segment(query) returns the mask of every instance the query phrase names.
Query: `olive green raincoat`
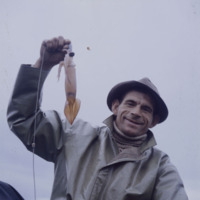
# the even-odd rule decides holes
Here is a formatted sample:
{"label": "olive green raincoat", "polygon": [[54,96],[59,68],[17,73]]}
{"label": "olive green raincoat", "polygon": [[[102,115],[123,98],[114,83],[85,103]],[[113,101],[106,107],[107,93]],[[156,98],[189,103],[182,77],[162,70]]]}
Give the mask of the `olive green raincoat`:
{"label": "olive green raincoat", "polygon": [[8,123],[10,128],[31,152],[32,150],[33,135],[35,134],[35,153],[41,157],[55,164],[55,176],[51,198],[53,200],[150,200],[188,200],[182,181],[176,169],[171,163],[167,155],[154,147],[156,143],[151,131],[148,132],[147,141],[139,148],[130,148],[125,150],[120,153],[116,144],[111,137],[112,131],[112,116],[106,120],[104,124],[95,127],[82,120],[75,120],[72,126],[66,119],[63,121],[56,111],[49,111],[43,112],[40,108],[42,86],[48,74],[47,70],[42,72],[38,101],[40,102],[37,109],[36,119],[37,125],[34,134],[34,124],[38,82],[39,70],[31,67],[23,65],[20,69],[8,109]]}

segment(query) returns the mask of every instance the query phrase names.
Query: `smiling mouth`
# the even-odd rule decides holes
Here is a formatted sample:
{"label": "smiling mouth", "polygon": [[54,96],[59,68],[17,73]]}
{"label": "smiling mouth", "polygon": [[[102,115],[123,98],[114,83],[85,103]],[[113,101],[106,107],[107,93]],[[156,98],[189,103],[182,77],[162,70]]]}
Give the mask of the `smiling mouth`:
{"label": "smiling mouth", "polygon": [[127,118],[125,118],[126,120],[133,124],[139,125],[143,125],[143,122],[137,121]]}

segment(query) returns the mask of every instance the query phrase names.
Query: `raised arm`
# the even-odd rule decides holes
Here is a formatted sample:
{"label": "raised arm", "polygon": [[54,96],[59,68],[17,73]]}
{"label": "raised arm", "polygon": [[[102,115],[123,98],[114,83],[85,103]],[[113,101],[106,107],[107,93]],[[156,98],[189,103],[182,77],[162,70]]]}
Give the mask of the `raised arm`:
{"label": "raised arm", "polygon": [[[10,129],[15,133],[29,150],[32,150],[32,144],[35,138],[35,153],[49,161],[54,161],[54,156],[56,152],[62,146],[61,121],[60,117],[56,111],[51,111],[43,112],[40,108],[42,97],[42,88],[45,80],[51,68],[62,61],[63,61],[66,51],[63,49],[67,49],[70,42],[69,40],[65,40],[61,37],[60,37],[45,41],[41,44],[40,57],[34,66],[28,65],[22,65],[19,71],[12,95],[8,107],[7,114],[7,118]],[[40,85],[37,84],[40,79]]]}

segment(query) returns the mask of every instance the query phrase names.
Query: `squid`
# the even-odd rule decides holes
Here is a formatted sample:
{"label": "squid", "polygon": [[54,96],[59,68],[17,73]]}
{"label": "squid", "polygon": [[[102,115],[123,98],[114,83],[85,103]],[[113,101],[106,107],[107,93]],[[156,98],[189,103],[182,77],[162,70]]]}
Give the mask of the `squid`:
{"label": "squid", "polygon": [[73,60],[74,53],[72,52],[71,51],[71,47],[65,51],[67,51],[67,52],[63,61],[59,63],[58,74],[58,80],[59,80],[62,67],[64,68],[65,72],[65,88],[66,100],[64,108],[64,113],[67,119],[70,123],[72,125],[79,111],[81,102],[79,98],[78,100],[76,97],[76,88],[77,90],[76,83],[76,70],[75,66],[76,66]]}

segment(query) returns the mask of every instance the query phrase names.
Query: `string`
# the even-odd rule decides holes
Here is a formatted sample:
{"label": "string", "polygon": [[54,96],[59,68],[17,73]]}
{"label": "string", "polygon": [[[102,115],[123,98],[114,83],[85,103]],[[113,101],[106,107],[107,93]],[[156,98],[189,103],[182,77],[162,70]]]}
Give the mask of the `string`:
{"label": "string", "polygon": [[32,162],[33,176],[34,193],[34,200],[36,200],[36,186],[35,169],[35,145],[36,147],[35,138],[36,130],[37,126],[36,122],[38,106],[39,100],[40,90],[39,90],[41,82],[41,78],[43,65],[45,52],[45,48],[43,48],[42,57],[40,68],[40,72],[39,75],[37,88],[36,103],[35,109],[34,120],[34,127],[32,147],[32,153],[33,157],[31,158],[33,158]]}

